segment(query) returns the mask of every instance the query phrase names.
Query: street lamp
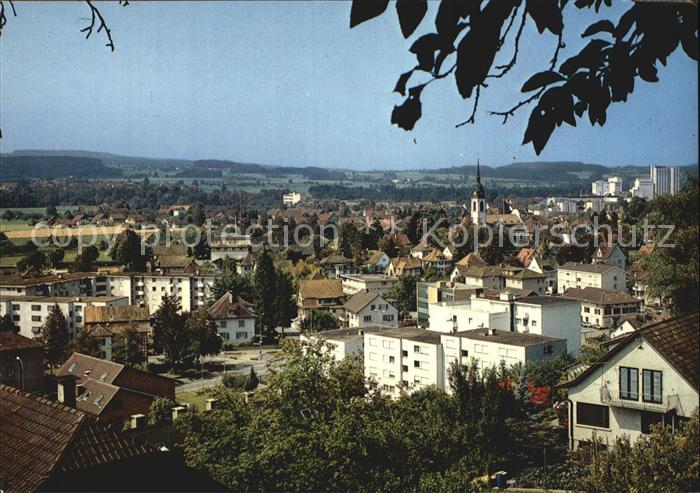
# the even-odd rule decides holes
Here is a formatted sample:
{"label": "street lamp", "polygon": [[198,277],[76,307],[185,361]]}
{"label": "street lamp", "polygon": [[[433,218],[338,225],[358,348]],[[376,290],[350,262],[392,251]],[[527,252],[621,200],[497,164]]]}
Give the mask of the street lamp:
{"label": "street lamp", "polygon": [[24,391],[24,367],[22,359],[18,356],[16,356],[16,360],[20,363],[20,389]]}

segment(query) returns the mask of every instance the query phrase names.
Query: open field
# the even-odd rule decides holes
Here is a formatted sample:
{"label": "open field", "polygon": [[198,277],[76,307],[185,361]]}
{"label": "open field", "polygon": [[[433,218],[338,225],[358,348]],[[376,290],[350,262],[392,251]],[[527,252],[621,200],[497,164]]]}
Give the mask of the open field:
{"label": "open field", "polygon": [[176,393],[176,401],[188,403],[196,408],[200,411],[204,411],[205,409],[206,399],[211,397],[211,389],[204,389],[202,390]]}
{"label": "open field", "polygon": [[[54,236],[58,238],[75,237],[82,236],[87,243],[95,235],[99,238],[106,236],[112,236],[117,235],[125,231],[129,227],[124,225],[117,226],[82,226],[75,228],[56,227],[54,228],[38,228],[35,233],[35,237],[40,238],[47,238]],[[25,229],[17,229],[9,230],[5,233],[8,239],[14,239],[23,238],[30,239],[34,230],[30,225]],[[140,234],[144,233],[148,234],[160,231],[156,228],[142,229],[143,228],[134,228],[134,231]]]}

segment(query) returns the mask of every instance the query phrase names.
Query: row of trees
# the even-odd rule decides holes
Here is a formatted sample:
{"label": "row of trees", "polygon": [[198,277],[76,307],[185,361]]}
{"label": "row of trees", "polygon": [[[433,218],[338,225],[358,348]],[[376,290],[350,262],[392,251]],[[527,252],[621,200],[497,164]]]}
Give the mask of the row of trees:
{"label": "row of trees", "polygon": [[220,404],[216,412],[190,415],[176,422],[182,434],[182,445],[189,465],[206,470],[217,480],[234,490],[279,491],[471,491],[473,477],[493,470],[499,464],[527,456],[531,447],[554,443],[538,416],[543,407],[532,402],[528,392],[516,393],[512,377],[503,369],[479,373],[475,367],[452,369],[450,373],[453,393],[449,395],[435,388],[427,388],[394,400],[380,393],[373,384],[367,387],[361,362],[355,358],[338,362],[330,357],[321,343],[304,345],[288,342],[284,346],[285,366],[269,378],[267,388],[260,391],[251,402],[246,402],[239,394],[220,387],[216,395]]}

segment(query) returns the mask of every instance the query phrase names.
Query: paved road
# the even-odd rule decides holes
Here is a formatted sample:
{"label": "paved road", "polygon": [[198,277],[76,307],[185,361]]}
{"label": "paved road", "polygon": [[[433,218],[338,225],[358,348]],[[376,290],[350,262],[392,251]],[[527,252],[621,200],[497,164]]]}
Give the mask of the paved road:
{"label": "paved road", "polygon": [[[275,358],[276,351],[264,351],[262,361],[258,361],[258,349],[240,352],[236,352],[234,358],[224,354],[214,357],[207,358],[204,362],[216,362],[220,364],[225,363],[226,373],[241,374],[248,374],[252,365],[258,376],[268,375],[270,371],[267,363],[271,363],[273,367],[280,363]],[[215,386],[221,382],[222,375],[218,375],[213,377],[189,382],[176,387],[176,393],[195,391]]]}

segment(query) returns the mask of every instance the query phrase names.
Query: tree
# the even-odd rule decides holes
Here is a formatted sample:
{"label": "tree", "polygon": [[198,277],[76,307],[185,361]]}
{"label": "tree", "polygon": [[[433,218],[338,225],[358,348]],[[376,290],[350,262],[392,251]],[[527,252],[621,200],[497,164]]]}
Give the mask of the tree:
{"label": "tree", "polygon": [[57,249],[52,249],[47,252],[46,256],[46,260],[49,266],[55,268],[64,258],[65,254],[65,250],[62,248],[55,248]]}
{"label": "tree", "polygon": [[172,420],[172,408],[176,406],[176,404],[173,400],[163,397],[155,397],[152,402],[149,408],[149,421],[151,425],[159,426],[169,424]]}
{"label": "tree", "polygon": [[281,269],[276,269],[275,278],[275,291],[274,291],[276,327],[281,327],[285,328],[290,326],[292,320],[296,315],[295,291],[291,274]]}
{"label": "tree", "polygon": [[[407,98],[392,110],[391,123],[411,131],[422,114],[421,96],[425,88],[434,81],[453,76],[460,97],[474,101],[471,113],[459,126],[475,123],[481,92],[509,73],[516,64],[521,36],[528,22],[532,20],[540,34],[547,31],[555,36],[552,57],[524,82],[521,91],[530,95],[508,109],[488,112],[503,118],[503,124],[522,107],[534,102],[522,144],[530,143],[539,155],[555,129],[565,123],[573,126],[587,113],[591,125],[605,125],[609,104],[624,101],[632,94],[637,78],[647,82],[658,82],[656,62],[666,65],[667,58],[680,46],[690,59],[698,60],[697,5],[693,2],[634,2],[616,23],[603,18],[589,25],[580,36],[592,39],[576,54],[559,64],[560,50],[570,43],[564,43],[564,9],[595,9],[595,14],[604,17],[603,0],[529,0],[514,2],[497,0],[466,2],[441,0],[435,19],[436,30],[417,38],[409,50],[416,56],[417,64],[399,77],[394,90]],[[396,7],[403,35],[407,38],[415,32],[427,12],[427,1],[398,1]],[[389,0],[353,0],[350,18],[350,28],[380,15],[388,8]],[[415,73],[419,82],[406,89]],[[453,56],[455,61],[446,68],[442,65]],[[604,0],[606,6],[612,5],[612,0]]]}
{"label": "tree", "polygon": [[212,289],[212,301],[215,301],[225,294],[230,292],[234,298],[240,297],[247,300],[251,300],[254,299],[252,280],[250,276],[243,276],[238,274],[234,271],[228,271],[224,272],[224,275],[216,279]]}
{"label": "tree", "polygon": [[199,241],[195,244],[191,254],[197,259],[200,260],[209,260],[211,252],[211,246],[208,241],[205,233],[203,231],[200,236]]}
{"label": "tree", "polygon": [[185,325],[186,330],[191,333],[191,339],[193,343],[192,351],[195,357],[200,358],[209,355],[218,354],[221,350],[222,344],[222,340],[218,333],[215,321],[206,310],[199,310],[189,315]]}
{"label": "tree", "polygon": [[38,250],[33,250],[19,260],[16,266],[18,271],[23,272],[30,268],[41,270],[44,266],[46,262],[46,255]]}
{"label": "tree", "polygon": [[90,331],[86,329],[82,329],[77,331],[73,338],[71,345],[71,351],[96,357],[101,357],[101,351],[98,339],[90,334]]}
{"label": "tree", "polygon": [[82,253],[78,254],[75,259],[73,263],[73,270],[76,272],[87,272],[93,270],[93,265],[99,256],[99,251],[97,247],[92,245],[83,249]]}
{"label": "tree", "polygon": [[388,298],[395,300],[399,311],[400,315],[404,315],[417,309],[416,290],[416,286],[417,282],[415,277],[409,276],[406,276],[399,278],[398,282],[394,285],[388,294]]}
{"label": "tree", "polygon": [[259,379],[255,371],[254,367],[251,366],[249,375],[244,388],[247,391],[254,391],[258,387],[259,383]]}
{"label": "tree", "polygon": [[0,317],[0,332],[10,332],[19,333],[19,328],[13,322],[11,314],[8,313]]}
{"label": "tree", "polygon": [[180,308],[179,303],[175,297],[165,296],[162,300],[158,310],[154,313],[153,332],[154,344],[157,349],[162,351],[165,357],[166,364],[170,367],[174,367],[185,366],[192,363],[194,356],[192,350],[193,343],[190,331],[186,330],[186,318],[183,314],[179,313]]}
{"label": "tree", "polygon": [[257,322],[263,336],[269,338],[274,336],[274,330],[277,325],[277,319],[275,309],[275,293],[276,277],[277,277],[273,263],[268,251],[264,250],[258,260],[253,276],[253,305],[258,319]]}
{"label": "tree", "polygon": [[610,492],[644,491],[667,492],[698,491],[700,487],[700,438],[697,408],[691,419],[682,425],[676,434],[670,426],[661,424],[652,426],[651,434],[641,436],[633,444],[627,435],[618,438],[609,450],[601,450],[589,470],[589,474],[582,479],[576,490],[605,493]]}
{"label": "tree", "polygon": [[199,203],[195,203],[190,210],[192,223],[197,226],[202,226],[206,218],[204,213],[203,206]]}
{"label": "tree", "polygon": [[41,338],[45,351],[45,358],[52,370],[55,365],[63,362],[69,342],[68,326],[64,315],[59,306],[55,303],[50,309],[47,317],[41,329]]}
{"label": "tree", "polygon": [[46,210],[45,214],[47,218],[53,218],[58,217],[58,212],[55,206],[53,205],[49,205],[46,209]]}
{"label": "tree", "polygon": [[133,324],[130,324],[122,331],[115,334],[112,339],[112,361],[123,364],[127,366],[134,367],[141,364],[145,361],[145,356],[142,347],[142,336]]}
{"label": "tree", "polygon": [[[651,217],[654,225],[672,225],[674,229],[669,239],[665,240],[665,246],[660,244],[643,261],[648,275],[644,281],[648,296],[657,297],[670,303],[672,312],[687,313],[698,308],[699,304],[700,288],[698,274],[700,267],[698,263],[698,238],[700,233],[698,215],[698,179],[693,179],[675,196],[663,196],[653,199]],[[666,233],[665,229],[656,230],[655,240],[660,242]]]}
{"label": "tree", "polygon": [[355,253],[360,249],[361,243],[361,238],[357,229],[353,223],[349,222],[344,222],[339,229],[338,250],[345,258],[353,258]]}
{"label": "tree", "polygon": [[311,310],[307,316],[301,321],[301,330],[304,332],[312,332],[330,330],[340,327],[338,321],[333,314],[328,311],[322,310]]}
{"label": "tree", "polygon": [[385,235],[380,239],[378,244],[378,248],[391,258],[395,258],[398,254],[398,248],[395,239],[393,235]]}
{"label": "tree", "polygon": [[117,241],[112,251],[112,259],[125,266],[128,271],[143,272],[146,270],[146,262],[148,257],[142,250],[141,237],[130,229],[127,229]]}

